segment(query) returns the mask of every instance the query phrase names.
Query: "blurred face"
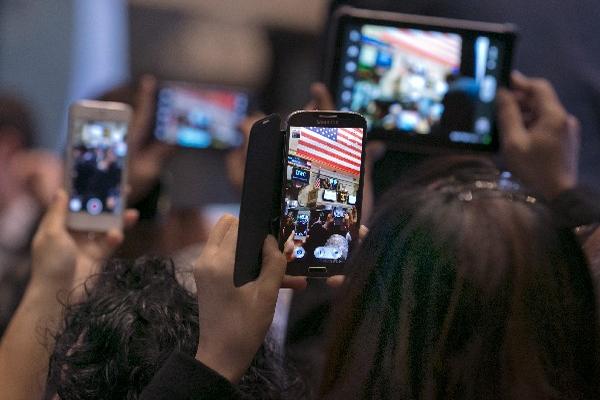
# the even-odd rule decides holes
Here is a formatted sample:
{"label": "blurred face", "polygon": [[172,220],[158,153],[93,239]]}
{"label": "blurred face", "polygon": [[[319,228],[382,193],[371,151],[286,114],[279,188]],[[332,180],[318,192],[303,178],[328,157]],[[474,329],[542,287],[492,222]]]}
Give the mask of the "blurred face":
{"label": "blurred face", "polygon": [[0,128],[0,163],[11,158],[16,153],[20,151],[24,150],[24,145],[21,136],[22,136],[18,130],[12,127],[7,127],[3,128]]}
{"label": "blurred face", "polygon": [[19,165],[16,165],[18,157],[15,156],[23,153],[25,149],[19,133],[15,128],[2,128],[0,131],[0,209],[1,209],[22,189],[21,184],[21,177]]}

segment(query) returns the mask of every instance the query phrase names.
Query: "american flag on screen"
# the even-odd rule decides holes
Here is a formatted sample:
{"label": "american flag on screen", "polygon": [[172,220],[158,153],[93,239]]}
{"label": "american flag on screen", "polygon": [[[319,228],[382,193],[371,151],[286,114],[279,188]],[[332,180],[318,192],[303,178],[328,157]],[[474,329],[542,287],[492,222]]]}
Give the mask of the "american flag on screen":
{"label": "american flag on screen", "polygon": [[383,28],[380,39],[395,46],[399,47],[405,50],[443,65],[455,68],[460,67],[462,39],[458,34],[427,31],[423,31],[412,29]]}
{"label": "american flag on screen", "polygon": [[319,127],[302,127],[297,149],[297,155],[304,158],[323,164],[337,171],[341,171],[353,175],[360,175],[363,133],[361,128],[341,128]]}

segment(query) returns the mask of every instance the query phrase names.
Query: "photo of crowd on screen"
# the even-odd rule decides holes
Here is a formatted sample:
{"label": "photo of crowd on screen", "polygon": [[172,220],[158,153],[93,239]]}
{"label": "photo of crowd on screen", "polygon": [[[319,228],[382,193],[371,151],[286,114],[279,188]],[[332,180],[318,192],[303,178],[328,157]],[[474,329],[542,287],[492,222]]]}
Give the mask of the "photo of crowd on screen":
{"label": "photo of crowd on screen", "polygon": [[294,148],[291,146],[286,170],[287,178],[286,183],[284,219],[282,225],[282,237],[294,242],[295,249],[290,259],[304,258],[304,261],[316,260],[324,262],[343,262],[347,259],[349,250],[358,231],[358,215],[356,204],[358,197],[360,173],[352,173],[338,169],[321,161],[308,160],[297,156]]}
{"label": "photo of crowd on screen", "polygon": [[75,143],[72,149],[73,154],[72,191],[69,207],[72,212],[86,211],[94,216],[103,212],[119,212],[122,206],[121,201],[121,182],[127,148],[125,137],[127,127],[125,123],[101,121],[103,122],[85,122],[76,127]]}
{"label": "photo of crowd on screen", "polygon": [[[355,63],[348,66],[356,69],[353,88],[350,109],[362,113],[367,118],[370,128],[409,132],[419,134],[433,134],[438,130],[451,94],[459,91],[466,101],[461,103],[459,109],[472,108],[477,97],[478,87],[473,79],[460,76],[462,38],[455,34],[365,25],[361,32],[360,46],[350,47],[348,52],[356,56]],[[468,125],[462,127],[451,127],[468,130],[472,127]],[[468,115],[461,119],[471,123]],[[453,94],[452,102],[457,100]]]}

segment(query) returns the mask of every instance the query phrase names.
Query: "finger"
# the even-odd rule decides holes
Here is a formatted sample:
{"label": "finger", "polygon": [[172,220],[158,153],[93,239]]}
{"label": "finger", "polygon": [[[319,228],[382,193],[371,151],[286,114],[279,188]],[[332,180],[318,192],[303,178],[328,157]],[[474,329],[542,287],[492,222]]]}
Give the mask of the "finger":
{"label": "finger", "polygon": [[108,257],[117,247],[121,245],[124,239],[124,235],[121,229],[113,228],[107,231],[105,235],[103,249],[103,253],[102,257]]}
{"label": "finger", "polygon": [[307,286],[307,282],[306,277],[298,276],[284,275],[284,277],[281,286],[283,288],[285,288],[297,290],[304,290]]}
{"label": "finger", "polygon": [[366,226],[362,225],[361,225],[359,229],[359,242],[362,242],[368,234],[369,230]]}
{"label": "finger", "polygon": [[68,200],[66,192],[62,189],[57,191],[54,200],[48,209],[40,225],[40,230],[54,231],[58,231],[65,228],[67,213],[67,204]]}
{"label": "finger", "polygon": [[333,275],[335,276],[328,277],[326,280],[326,284],[331,287],[336,288],[341,287],[345,281],[345,276],[341,275]]}
{"label": "finger", "polygon": [[235,219],[232,215],[227,214],[221,217],[215,226],[211,231],[207,240],[206,245],[207,248],[219,248],[223,240],[231,225],[234,223]]}
{"label": "finger", "polygon": [[537,78],[529,78],[516,70],[511,76],[511,83],[513,88],[517,91],[521,91],[524,95],[521,99],[521,103],[537,113],[552,112],[562,109],[562,106],[556,92],[548,80]]}
{"label": "finger", "polygon": [[172,155],[176,150],[178,146],[157,141],[152,143],[143,151],[143,155],[146,159],[150,159],[158,165],[162,165],[166,159]]}
{"label": "finger", "polygon": [[312,84],[310,88],[311,97],[314,104],[314,109],[321,110],[335,110],[335,104],[331,95],[326,85],[322,83],[318,82]]}
{"label": "finger", "polygon": [[524,74],[517,70],[515,70],[511,72],[510,79],[511,89],[519,90],[520,89],[527,87],[528,79]]}
{"label": "finger", "polygon": [[287,264],[285,257],[279,250],[277,242],[273,236],[268,235],[264,242],[262,254],[263,254],[262,265],[260,274],[256,282],[269,292],[274,291],[276,294],[282,284]]}
{"label": "finger", "polygon": [[293,240],[294,235],[295,237],[295,231],[292,231],[292,232],[284,244],[284,254],[288,257],[286,258],[291,259],[292,255],[293,255],[295,246]]}
{"label": "finger", "polygon": [[126,209],[123,215],[123,219],[124,227],[127,229],[132,227],[138,222],[139,218],[139,211],[135,209]]}
{"label": "finger", "polygon": [[509,149],[513,146],[519,145],[527,140],[526,134],[526,130],[520,109],[515,98],[508,90],[502,88],[498,90],[497,99],[497,120],[502,144],[504,149]]}
{"label": "finger", "polygon": [[569,114],[567,118],[567,132],[572,136],[580,136],[581,126],[579,120],[574,116],[570,114]]}
{"label": "finger", "polygon": [[[221,250],[224,254],[231,256],[233,262],[236,252],[237,240],[239,225],[239,221],[235,216],[227,231],[220,245]],[[233,263],[232,261],[231,266],[233,269]]]}
{"label": "finger", "polygon": [[566,127],[566,133],[568,137],[569,142],[574,146],[574,150],[575,154],[573,158],[578,159],[578,155],[580,150],[581,144],[581,126],[578,119],[574,115],[569,114],[567,118]]}
{"label": "finger", "polygon": [[140,80],[136,96],[135,111],[131,126],[131,133],[130,144],[132,152],[137,151],[143,144],[149,134],[155,109],[156,79],[150,75],[144,75]]}

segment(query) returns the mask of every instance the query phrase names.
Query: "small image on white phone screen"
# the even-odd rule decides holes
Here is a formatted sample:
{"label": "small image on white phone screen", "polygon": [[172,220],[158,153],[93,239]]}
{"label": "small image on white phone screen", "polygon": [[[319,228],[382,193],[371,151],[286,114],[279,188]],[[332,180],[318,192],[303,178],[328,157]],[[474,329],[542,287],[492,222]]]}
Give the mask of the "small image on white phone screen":
{"label": "small image on white phone screen", "polygon": [[128,149],[127,140],[128,120],[112,120],[106,117],[96,118],[92,115],[80,115],[76,112],[71,113],[71,135],[69,151],[69,169],[67,177],[67,185],[69,189],[69,202],[68,207],[70,212],[69,225],[75,229],[96,230],[102,230],[121,226],[121,216],[125,207],[124,184]]}

